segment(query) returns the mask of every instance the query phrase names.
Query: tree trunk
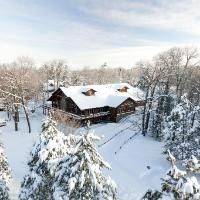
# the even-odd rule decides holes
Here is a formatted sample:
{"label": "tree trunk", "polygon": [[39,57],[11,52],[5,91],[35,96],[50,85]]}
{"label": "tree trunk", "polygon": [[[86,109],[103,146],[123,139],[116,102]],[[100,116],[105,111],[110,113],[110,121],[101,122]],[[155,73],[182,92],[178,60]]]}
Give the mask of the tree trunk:
{"label": "tree trunk", "polygon": [[18,117],[19,119],[18,107],[16,104],[14,107],[14,117],[15,127],[15,131],[18,131],[18,120],[19,122]]}
{"label": "tree trunk", "polygon": [[196,113],[197,112],[193,113],[192,117],[191,128],[193,128],[195,119]]}
{"label": "tree trunk", "polygon": [[148,109],[145,122],[144,127],[144,132],[146,135],[149,126],[150,114],[150,110],[152,109],[153,103],[153,99],[156,86],[156,83],[151,92],[150,101],[148,104]]}
{"label": "tree trunk", "polygon": [[31,126],[28,113],[26,108],[25,105],[23,97],[22,96],[21,100],[24,111],[26,118],[29,130],[29,133],[31,133]]}
{"label": "tree trunk", "polygon": [[14,102],[13,100],[14,104],[14,118],[13,116],[14,120],[15,126],[15,131],[18,131],[18,127],[19,117],[18,105],[16,104],[16,100],[15,95],[13,98]]}
{"label": "tree trunk", "polygon": [[11,121],[11,113],[9,107],[10,106],[5,107],[7,108],[7,115],[8,121]]}
{"label": "tree trunk", "polygon": [[146,112],[147,105],[149,92],[149,88],[148,86],[145,97],[145,101],[143,110],[142,123],[142,133],[144,137],[146,134],[145,130],[145,126]]}

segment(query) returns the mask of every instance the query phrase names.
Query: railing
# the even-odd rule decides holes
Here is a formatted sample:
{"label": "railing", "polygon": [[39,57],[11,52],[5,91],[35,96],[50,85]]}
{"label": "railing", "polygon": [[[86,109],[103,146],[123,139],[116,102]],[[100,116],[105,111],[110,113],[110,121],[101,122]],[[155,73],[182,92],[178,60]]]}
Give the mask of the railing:
{"label": "railing", "polygon": [[71,118],[77,120],[82,120],[94,118],[105,116],[108,116],[110,113],[110,111],[97,113],[91,113],[87,115],[79,115],[72,113],[61,110],[56,108],[52,108],[50,111],[54,114],[60,115],[60,117],[65,116],[69,118]]}
{"label": "railing", "polygon": [[76,120],[81,120],[81,117],[78,115],[68,112],[64,111],[60,109],[54,108],[52,108],[51,111],[53,114],[56,113],[60,114],[64,116],[66,116],[70,118],[72,118]]}
{"label": "railing", "polygon": [[110,114],[110,111],[105,112],[93,113],[91,113],[88,115],[81,115],[81,118],[84,119],[94,118],[98,117],[107,116]]}
{"label": "railing", "polygon": [[52,108],[51,106],[47,105],[43,105],[41,106],[43,110],[43,114],[45,115],[49,115],[49,113]]}

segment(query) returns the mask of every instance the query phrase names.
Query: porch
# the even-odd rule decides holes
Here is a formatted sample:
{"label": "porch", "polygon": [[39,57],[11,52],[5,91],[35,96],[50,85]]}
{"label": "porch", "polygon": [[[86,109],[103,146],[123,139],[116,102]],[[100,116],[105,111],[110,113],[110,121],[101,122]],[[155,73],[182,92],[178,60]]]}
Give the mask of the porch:
{"label": "porch", "polygon": [[86,115],[79,115],[72,113],[61,110],[57,108],[51,108],[51,110],[50,111],[55,120],[62,121],[60,122],[68,123],[69,121],[73,121],[82,124],[88,120],[89,120],[94,123],[97,122],[105,120],[109,120],[110,116],[110,111],[95,113],[89,113]]}

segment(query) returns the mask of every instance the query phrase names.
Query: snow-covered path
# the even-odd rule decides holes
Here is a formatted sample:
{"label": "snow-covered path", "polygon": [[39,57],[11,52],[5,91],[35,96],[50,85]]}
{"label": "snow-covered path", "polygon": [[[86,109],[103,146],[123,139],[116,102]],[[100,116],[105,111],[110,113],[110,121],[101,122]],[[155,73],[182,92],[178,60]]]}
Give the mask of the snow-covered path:
{"label": "snow-covered path", "polygon": [[[99,148],[99,151],[102,155],[105,161],[108,161],[112,167],[112,171],[106,171],[115,181],[118,186],[118,194],[121,200],[139,200],[144,193],[149,188],[160,188],[160,179],[165,173],[169,165],[168,163],[162,154],[162,143],[154,141],[152,138],[146,137],[139,135],[136,136],[119,151],[119,148],[124,141],[134,134],[134,130],[126,130],[108,143]],[[1,127],[0,130],[2,132],[0,139],[5,146],[5,150],[12,172],[13,179],[11,185],[11,200],[17,200],[21,182],[24,176],[27,172],[27,163],[31,149],[31,148],[39,133],[41,128],[41,120],[43,116],[36,112],[31,118],[32,128],[32,132],[30,135],[27,131],[27,125],[24,118],[21,119],[20,126],[20,130],[17,132],[14,131],[14,126],[13,122],[9,122],[6,127]],[[104,137],[100,143],[104,142],[115,134],[129,126],[130,124],[129,120],[125,120],[120,123],[97,124],[92,126],[96,134],[100,136],[104,135]],[[0,112],[0,118],[5,117],[5,113]],[[146,168],[150,165],[150,169]],[[116,150],[119,153],[115,154]]]}

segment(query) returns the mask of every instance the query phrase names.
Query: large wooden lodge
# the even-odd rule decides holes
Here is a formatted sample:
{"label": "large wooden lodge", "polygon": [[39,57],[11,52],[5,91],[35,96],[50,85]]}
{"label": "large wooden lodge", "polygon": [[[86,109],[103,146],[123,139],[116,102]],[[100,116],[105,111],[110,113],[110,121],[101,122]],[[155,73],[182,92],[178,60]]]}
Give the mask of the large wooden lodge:
{"label": "large wooden lodge", "polygon": [[143,93],[140,89],[133,87],[126,83],[122,83],[118,84],[97,85],[77,86],[71,86],[67,88],[61,87],[55,91],[52,95],[48,100],[52,102],[52,109],[54,113],[59,113],[61,118],[68,120],[71,119],[83,123],[89,120],[94,123],[102,121],[109,121],[118,122],[122,118],[130,114],[134,113],[137,107],[142,105],[143,101]]}

